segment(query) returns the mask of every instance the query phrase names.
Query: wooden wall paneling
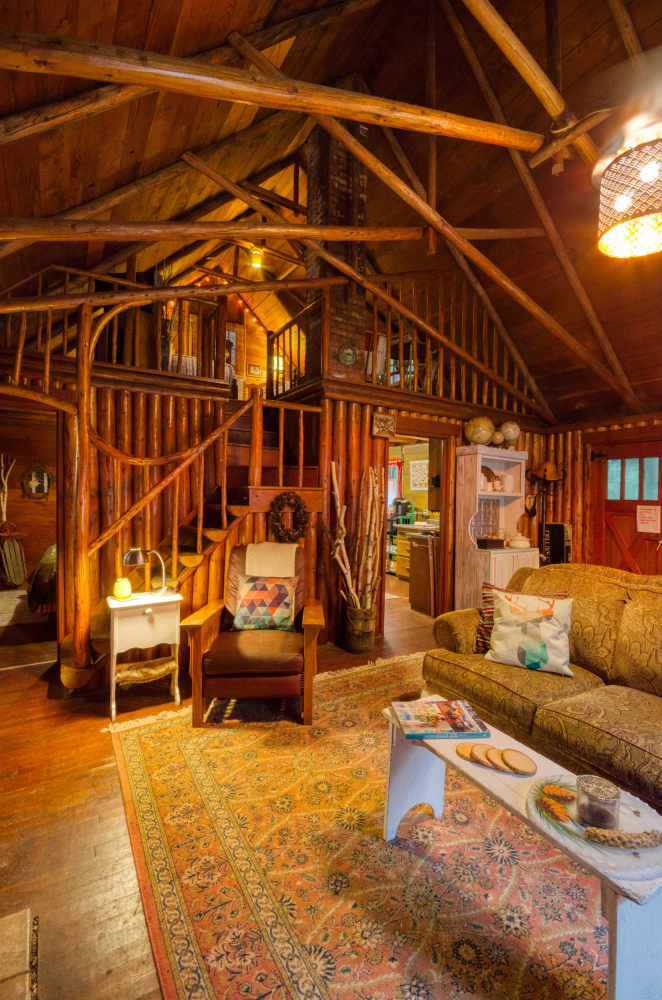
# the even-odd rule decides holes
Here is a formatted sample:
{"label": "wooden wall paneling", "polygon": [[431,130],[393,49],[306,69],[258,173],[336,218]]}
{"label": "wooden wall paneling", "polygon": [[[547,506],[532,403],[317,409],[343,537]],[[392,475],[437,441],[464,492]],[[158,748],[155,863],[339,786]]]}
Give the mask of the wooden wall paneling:
{"label": "wooden wall paneling", "polygon": [[[384,526],[381,539],[379,560],[376,573],[381,577],[379,588],[376,594],[377,613],[376,624],[376,634],[382,634],[384,623],[385,587],[386,531]],[[380,489],[386,490],[387,486],[386,482],[387,448],[387,439],[380,437],[372,437],[372,464],[375,469]],[[375,408],[374,413],[382,414],[386,412],[386,407],[380,406]]]}
{"label": "wooden wall paneling", "polygon": [[593,549],[593,519],[590,515],[592,502],[592,479],[591,444],[583,443],[584,439],[581,430],[578,437],[583,469],[583,497],[585,509],[580,510],[579,520],[583,523],[581,561],[588,563],[592,562],[591,556]]}
{"label": "wooden wall paneling", "polygon": [[[64,500],[63,533],[64,553],[65,607],[64,621],[65,635],[71,634],[73,628],[75,595],[74,582],[74,550],[73,541],[75,532],[77,445],[76,418],[69,414],[64,414],[64,482],[63,486]],[[65,388],[72,389],[72,384],[65,384]]]}
{"label": "wooden wall paneling", "polygon": [[584,502],[584,474],[582,466],[583,462],[583,450],[581,437],[581,432],[567,432],[570,440],[573,490],[570,498],[570,512],[569,519],[572,525],[573,534],[572,547],[572,557],[574,561],[583,562],[584,542],[584,525],[585,521]]}
{"label": "wooden wall paneling", "polygon": [[[127,390],[119,390],[116,395],[116,446],[122,452],[132,454],[132,393]],[[131,505],[132,501],[131,478],[131,468],[122,462],[121,467],[120,490],[120,513],[124,513]],[[129,521],[121,530],[119,536],[119,550],[122,558],[133,543],[133,522]]]}
{"label": "wooden wall paneling", "polygon": [[[147,419],[146,392],[134,392],[132,402],[132,422],[133,444],[132,453],[137,456],[145,457],[146,453],[147,431]],[[146,534],[145,529],[146,523],[145,508],[134,517],[134,542],[136,546],[146,548]],[[132,466],[132,504],[142,497],[144,487],[142,466]],[[149,577],[149,568],[145,568],[145,575],[146,582]]]}
{"label": "wooden wall paneling", "polygon": [[[325,610],[326,625],[320,634],[319,642],[334,641],[335,633],[335,616],[337,612],[337,581],[334,569],[331,564],[330,547],[326,532],[323,526],[318,535],[318,547],[316,593]],[[330,500],[329,491],[331,479],[330,469],[333,419],[333,401],[324,398],[321,403],[322,411],[319,417],[317,458],[318,470],[318,485],[324,489],[324,511],[321,517],[330,531]]]}
{"label": "wooden wall paneling", "polygon": [[[162,398],[160,394],[150,393],[147,397],[147,456],[156,457],[164,454],[162,447]],[[157,548],[169,533],[169,521],[164,526],[163,519],[163,504],[164,492],[161,492],[154,500],[150,506],[151,536],[151,547]],[[164,466],[150,466],[148,480],[150,490],[162,478]]]}
{"label": "wooden wall paneling", "polygon": [[[98,450],[90,445],[89,450],[89,507],[88,530],[90,538],[94,538],[99,533],[100,513],[99,472]],[[89,558],[89,583],[91,606],[95,606],[101,596],[105,596],[101,589],[100,572],[100,559],[99,552],[95,551]],[[89,412],[90,426],[98,432],[97,391],[93,386],[90,390],[90,403]]]}
{"label": "wooden wall paneling", "polygon": [[[204,490],[205,496],[209,496],[216,484],[215,459],[215,448],[207,448],[204,454]],[[214,429],[214,403],[210,400],[202,400],[202,439],[205,440]],[[208,358],[209,364],[211,368],[211,359]],[[207,331],[209,334],[209,326],[207,323]]]}
{"label": "wooden wall paneling", "polygon": [[208,602],[208,592],[210,561],[209,557],[205,557],[203,561],[195,570],[193,577],[192,602],[191,607],[192,613],[198,610]]}
{"label": "wooden wall paneling", "polygon": [[564,470],[566,474],[566,478],[563,484],[563,493],[562,495],[563,503],[562,521],[572,523],[573,502],[576,498],[578,487],[575,477],[576,470],[572,462],[573,452],[573,432],[567,431],[563,433],[564,443]]}
{"label": "wooden wall paneling", "polygon": [[333,428],[332,459],[335,463],[341,504],[345,504],[345,487],[347,471],[347,403],[343,400],[335,400],[333,406]]}
{"label": "wooden wall paneling", "polygon": [[[178,396],[175,403],[176,413],[176,452],[187,450],[190,445],[189,438],[189,413],[188,400]],[[191,497],[189,469],[185,469],[179,477],[180,481],[179,510],[180,521],[184,519],[191,509]]]}
{"label": "wooden wall paneling", "polygon": [[56,533],[57,555],[57,639],[59,656],[59,646],[67,633],[66,627],[65,544],[65,490],[64,485],[66,480],[65,465],[65,416],[64,412],[58,412],[56,416],[57,426],[57,438],[56,442],[57,454],[56,485]]}
{"label": "wooden wall paneling", "polygon": [[[175,453],[177,448],[176,433],[175,404],[175,397],[169,394],[161,397],[161,421],[162,425],[161,436],[161,442],[162,454],[166,455]],[[162,501],[162,538],[167,538],[171,533],[174,492],[175,487],[173,483],[160,494]],[[162,467],[162,474],[166,474],[174,469],[174,463]]]}
{"label": "wooden wall paneling", "polygon": [[[99,451],[98,456],[99,482],[99,522],[101,532],[109,527],[114,519],[114,511],[113,496],[115,487],[114,478],[114,460]],[[115,445],[115,392],[107,388],[98,388],[97,393],[98,432],[105,442],[111,445]],[[117,535],[100,549],[100,583],[102,595],[111,594],[115,576]]]}
{"label": "wooden wall paneling", "polygon": [[[189,422],[188,434],[189,442],[189,447],[198,444],[202,441],[201,408],[201,400],[192,398],[188,400]],[[202,473],[202,459],[198,458],[189,466],[190,488],[190,509],[198,508],[199,489]]]}
{"label": "wooden wall paneling", "polygon": [[[545,458],[549,461],[557,463],[557,443],[555,434],[549,434],[546,439]],[[558,499],[560,510],[561,492],[561,488],[557,485],[554,494],[550,496],[549,504],[550,510],[547,518],[551,521],[555,521],[558,519],[556,515],[556,502]],[[561,447],[560,452],[560,460],[563,461],[563,450]]]}
{"label": "wooden wall paneling", "polygon": [[360,476],[363,470],[360,459],[361,407],[359,403],[347,403],[347,465],[345,495],[346,510],[346,525],[348,529],[347,550],[351,560],[354,542],[357,536],[358,504]]}
{"label": "wooden wall paneling", "polygon": [[225,561],[225,550],[226,542],[224,541],[215,546],[209,558],[207,602],[210,603],[221,598],[223,593],[224,585],[223,577]]}

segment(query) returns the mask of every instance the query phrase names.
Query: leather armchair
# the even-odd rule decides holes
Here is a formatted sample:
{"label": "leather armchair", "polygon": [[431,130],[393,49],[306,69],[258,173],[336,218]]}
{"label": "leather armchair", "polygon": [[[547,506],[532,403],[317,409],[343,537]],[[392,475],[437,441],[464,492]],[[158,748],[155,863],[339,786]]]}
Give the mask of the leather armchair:
{"label": "leather armchair", "polygon": [[235,546],[230,554],[224,599],[210,603],[181,622],[181,628],[185,630],[189,640],[193,706],[193,727],[202,727],[209,700],[213,698],[273,698],[299,695],[302,700],[303,724],[312,725],[313,681],[317,669],[316,652],[318,633],[325,626],[322,604],[316,600],[304,600],[305,584],[305,552],[300,546],[296,553],[295,573],[298,580],[294,608],[296,631],[262,630],[232,631],[232,624],[236,611],[239,577],[245,570],[246,546]]}

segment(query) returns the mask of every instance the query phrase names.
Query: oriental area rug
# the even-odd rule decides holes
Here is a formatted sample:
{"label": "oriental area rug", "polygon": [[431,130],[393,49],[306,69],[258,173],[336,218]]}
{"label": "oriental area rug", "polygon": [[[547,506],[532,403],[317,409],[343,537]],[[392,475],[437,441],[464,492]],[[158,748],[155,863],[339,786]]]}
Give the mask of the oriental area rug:
{"label": "oriental area rug", "polygon": [[213,725],[195,732],[186,713],[113,732],[139,881],[164,1000],[447,1000],[469,996],[482,1000],[597,1000],[606,996],[607,928],[601,919],[599,883],[474,786],[448,768],[444,817],[436,822],[429,813],[408,814],[391,844],[381,840],[389,727],[380,712],[390,701],[420,694],[422,654],[317,677],[313,727],[306,728],[265,704],[244,702],[245,715],[223,702],[212,709]]}

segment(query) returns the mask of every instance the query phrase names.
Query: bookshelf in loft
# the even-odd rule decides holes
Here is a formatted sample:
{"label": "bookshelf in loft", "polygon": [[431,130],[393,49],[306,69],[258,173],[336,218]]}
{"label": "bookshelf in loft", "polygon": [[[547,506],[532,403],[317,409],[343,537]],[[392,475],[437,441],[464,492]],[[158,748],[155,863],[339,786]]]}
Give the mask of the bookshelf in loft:
{"label": "bookshelf in loft", "polygon": [[[456,456],[456,504],[455,609],[461,609],[481,606],[482,583],[488,582],[504,588],[516,570],[524,566],[539,567],[539,552],[537,548],[509,548],[507,542],[520,532],[520,518],[525,514],[525,471],[528,452],[501,449],[482,445],[470,445],[457,448]],[[477,539],[499,534],[506,544],[503,548],[478,548]],[[482,475],[492,482],[486,470],[509,488],[498,492],[483,488]]]}

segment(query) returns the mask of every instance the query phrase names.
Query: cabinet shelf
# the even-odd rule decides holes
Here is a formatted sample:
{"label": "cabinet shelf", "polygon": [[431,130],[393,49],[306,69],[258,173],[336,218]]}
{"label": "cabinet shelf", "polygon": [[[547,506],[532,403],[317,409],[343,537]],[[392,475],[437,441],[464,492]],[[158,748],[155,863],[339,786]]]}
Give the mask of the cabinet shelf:
{"label": "cabinet shelf", "polygon": [[502,491],[479,491],[478,496],[482,498],[497,498],[501,497],[508,498],[520,498],[524,495],[520,492],[506,493]]}

